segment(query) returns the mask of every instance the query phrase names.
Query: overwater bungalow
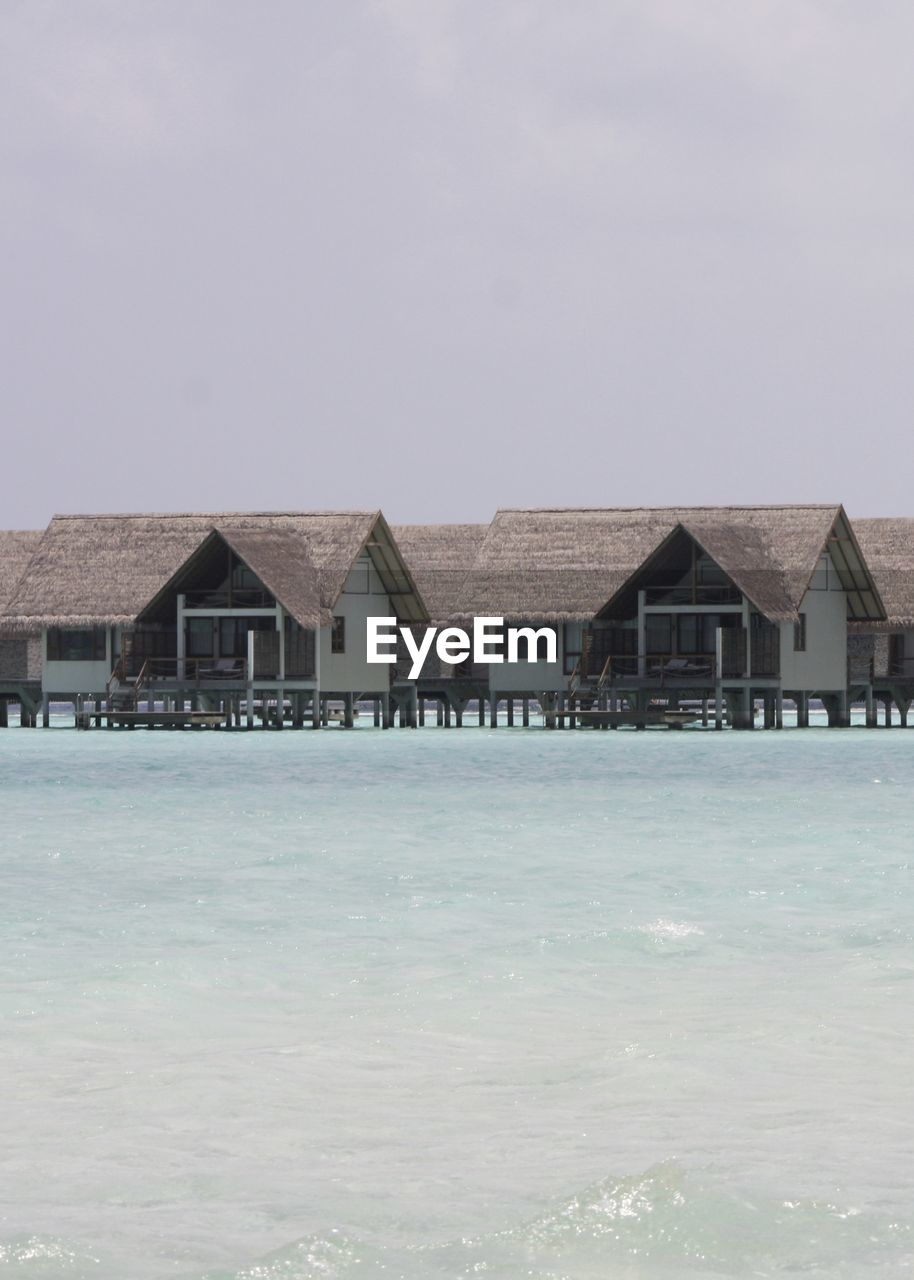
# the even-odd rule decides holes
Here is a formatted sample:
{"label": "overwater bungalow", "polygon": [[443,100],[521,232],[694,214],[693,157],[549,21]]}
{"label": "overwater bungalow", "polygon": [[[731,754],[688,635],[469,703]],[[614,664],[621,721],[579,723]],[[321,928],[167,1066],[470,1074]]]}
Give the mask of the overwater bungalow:
{"label": "overwater bungalow", "polygon": [[849,623],[848,654],[849,686],[853,700],[866,702],[867,722],[875,725],[878,703],[884,706],[886,725],[891,724],[892,704],[898,707],[901,723],[906,724],[910,705],[914,697],[914,519],[907,518],[854,519],[853,527],[885,607],[885,619]]}
{"label": "overwater bungalow", "polygon": [[[0,726],[4,727],[8,724],[9,705],[19,703],[22,724],[32,724],[40,698],[41,654],[40,635],[38,631],[5,628],[0,622]],[[41,531],[0,531],[0,615],[9,602],[42,536]]]}
{"label": "overwater bungalow", "polygon": [[[821,697],[834,724],[846,723],[848,714],[846,653],[848,620],[882,620],[884,609],[848,520],[841,506],[779,506],[775,507],[499,511],[481,541],[468,540],[462,551],[468,566],[461,582],[453,564],[446,601],[451,623],[467,623],[475,616],[499,616],[514,626],[553,626],[557,634],[557,660],[492,664],[487,671],[487,696],[494,723],[500,699],[511,709],[515,699],[536,698],[547,712],[611,701],[637,712],[661,701],[674,705],[685,698],[714,701],[719,722],[725,705],[733,725],[752,726],[755,698],[764,700],[767,724],[781,724],[784,696],[795,700],[801,725],[807,722],[809,697]],[[420,568],[418,556],[435,542],[414,530],[407,543],[407,559],[414,574],[433,571],[431,565]],[[432,687],[423,677],[419,695]]]}
{"label": "overwater bungalow", "polygon": [[392,679],[390,667],[368,664],[364,645],[365,618],[372,614],[391,615],[407,623],[424,623],[428,613],[381,512],[362,512],[55,517],[37,544],[0,617],[0,626],[8,633],[39,634],[42,660],[41,689],[45,721],[50,701],[67,701],[131,718],[145,704],[147,717],[162,703],[163,714],[212,713],[237,724],[243,704],[247,725],[258,715],[281,727],[287,702],[294,727],[302,726],[307,707],[311,724],[318,726],[330,700],[341,700],[349,724],[357,698],[374,699],[378,720],[390,724],[392,704],[400,706],[401,724],[415,719],[415,687]]}
{"label": "overwater bungalow", "polygon": [[[798,724],[807,724],[810,697],[822,699],[833,725],[847,724],[850,700],[865,698],[871,724],[880,698],[906,711],[914,692],[914,520],[856,522],[859,538],[841,506],[500,510],[489,524],[388,526],[381,512],[58,516],[43,533],[0,534],[0,715],[10,700],[21,702],[25,725],[54,701],[74,702],[81,723],[210,720],[218,724],[320,725],[331,713],[351,726],[359,699],[373,701],[375,723],[421,724],[427,699],[438,703],[440,722],[459,724],[472,701],[482,722],[497,725],[501,706],[510,725],[519,700],[524,724],[535,701],[552,727],[611,712],[636,724],[697,705],[704,720],[750,728],[761,700],[767,726],[781,725],[785,698],[796,703]],[[442,661],[433,652],[413,680],[402,639],[396,663],[368,662],[366,626],[369,617],[394,618],[418,637],[428,624],[471,628],[475,618],[502,618],[504,627],[554,631],[554,653],[544,635],[523,640],[515,662]]]}

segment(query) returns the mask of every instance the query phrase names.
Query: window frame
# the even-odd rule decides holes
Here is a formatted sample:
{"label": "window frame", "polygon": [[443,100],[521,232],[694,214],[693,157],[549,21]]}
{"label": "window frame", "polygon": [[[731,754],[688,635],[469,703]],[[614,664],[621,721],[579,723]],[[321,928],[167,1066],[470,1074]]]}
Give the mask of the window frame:
{"label": "window frame", "polygon": [[343,655],[346,651],[345,643],[346,639],[345,615],[332,615],[332,619],[330,641],[330,651],[332,655]]}
{"label": "window frame", "polygon": [[[107,644],[107,636],[108,628],[103,626],[85,628],[49,627],[46,634],[46,657],[48,662],[106,662],[108,657]],[[75,646],[72,637],[88,637],[90,652],[74,656],[72,650]],[[66,642],[65,637],[72,638]]]}
{"label": "window frame", "polygon": [[797,618],[794,623],[794,652],[799,653],[805,653],[807,650],[807,616],[806,612],[799,612]]}

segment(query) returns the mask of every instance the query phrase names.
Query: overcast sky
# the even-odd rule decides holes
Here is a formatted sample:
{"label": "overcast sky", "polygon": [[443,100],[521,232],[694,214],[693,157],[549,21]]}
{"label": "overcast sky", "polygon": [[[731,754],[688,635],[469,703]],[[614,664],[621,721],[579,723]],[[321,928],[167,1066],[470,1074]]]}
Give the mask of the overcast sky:
{"label": "overcast sky", "polygon": [[497,506],[843,501],[852,514],[913,514],[911,425],[914,394],[914,7],[908,1],[468,0],[1,0],[0,5],[0,392],[2,408],[3,527],[40,527],[54,511],[380,507],[395,521],[487,520]]}

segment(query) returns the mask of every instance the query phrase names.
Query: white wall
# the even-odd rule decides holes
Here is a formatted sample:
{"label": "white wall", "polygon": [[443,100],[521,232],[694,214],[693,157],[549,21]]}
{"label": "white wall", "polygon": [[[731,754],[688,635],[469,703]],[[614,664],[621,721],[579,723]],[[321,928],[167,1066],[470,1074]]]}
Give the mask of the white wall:
{"label": "white wall", "polygon": [[[565,627],[560,623],[551,625],[557,636],[556,654],[557,660],[553,663],[544,661],[489,664],[489,689],[494,692],[544,692],[560,690],[567,687],[568,677],[564,670]],[[514,626],[528,625],[537,630],[541,624],[510,623]],[[576,623],[577,629],[577,643],[575,647],[580,648],[580,626]],[[537,648],[543,649],[542,641]]]}
{"label": "white wall", "polygon": [[367,645],[367,617],[372,616],[393,616],[394,611],[367,554],[353,568],[343,592],[333,609],[334,615],[345,617],[345,654],[331,654],[331,628],[322,628],[320,632],[320,688],[328,692],[353,693],[387,692],[389,688],[390,666],[386,664],[369,664],[366,659]]}
{"label": "white wall", "polygon": [[102,661],[47,661],[47,630],[43,629],[41,638],[42,666],[42,692],[53,697],[66,698],[70,695],[105,692],[111,675],[114,663],[112,656],[112,633],[110,627],[106,631],[106,658]]}
{"label": "white wall", "polygon": [[781,623],[781,683],[784,690],[829,691],[844,691],[847,683],[847,612],[846,595],[837,575],[826,555],[799,607],[806,616],[806,651],[794,652],[794,629],[792,623]]}

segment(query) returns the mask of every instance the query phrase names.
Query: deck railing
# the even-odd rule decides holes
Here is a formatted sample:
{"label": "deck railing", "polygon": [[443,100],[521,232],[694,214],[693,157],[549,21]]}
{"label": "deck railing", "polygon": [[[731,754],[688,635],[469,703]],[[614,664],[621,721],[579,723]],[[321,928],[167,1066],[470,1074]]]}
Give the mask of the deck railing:
{"label": "deck railing", "polygon": [[248,663],[242,658],[184,657],[143,657],[137,654],[134,660],[136,664],[136,682],[145,685],[162,682],[198,683],[208,681],[231,681],[242,683],[246,681]]}
{"label": "deck railing", "polygon": [[593,663],[589,674],[596,677],[597,688],[601,688],[618,680],[639,679],[652,682],[659,682],[661,686],[698,681],[703,684],[714,683],[716,672],[716,657],[712,654],[679,655],[675,654],[657,654],[639,655],[635,654],[609,655],[600,654],[598,659],[601,665],[598,669]]}
{"label": "deck railing", "polygon": [[230,590],[201,590],[185,593],[184,605],[185,609],[242,609],[258,608],[271,609],[275,608],[275,598],[263,589],[251,588],[239,588]]}
{"label": "deck railing", "polygon": [[740,604],[743,597],[737,588],[725,584],[715,585],[700,584],[695,586],[689,585],[654,586],[645,589],[645,604],[654,606],[663,604],[676,605],[685,605]]}

